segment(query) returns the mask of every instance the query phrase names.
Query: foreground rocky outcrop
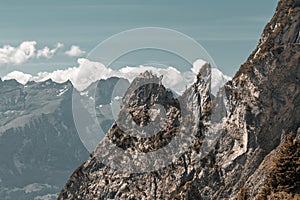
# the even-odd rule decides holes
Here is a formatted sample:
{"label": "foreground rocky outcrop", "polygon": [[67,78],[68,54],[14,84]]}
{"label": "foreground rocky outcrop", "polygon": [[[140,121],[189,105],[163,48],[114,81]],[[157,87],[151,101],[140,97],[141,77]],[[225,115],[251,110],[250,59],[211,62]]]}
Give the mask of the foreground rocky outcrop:
{"label": "foreground rocky outcrop", "polygon": [[[160,84],[158,78],[148,73],[143,74],[134,81],[123,99],[123,106],[119,116],[120,120],[129,121],[131,117],[139,126],[144,126],[157,119],[152,117],[155,112],[151,111],[154,105],[159,104],[166,110],[165,116],[166,120],[162,130],[155,135],[146,138],[126,132],[117,121],[108,132],[106,137],[87,161],[75,171],[59,195],[59,199],[230,199],[299,198],[300,187],[299,182],[294,176],[299,177],[299,151],[294,149],[299,149],[300,121],[300,0],[281,0],[274,16],[263,32],[259,45],[232,80],[224,86],[216,97],[210,95],[209,87],[210,67],[206,64],[200,71],[197,82],[181,96],[177,98],[172,97],[169,91]],[[114,145],[129,152],[152,152],[167,146],[178,134],[184,138],[185,134],[193,135],[191,143],[187,140],[182,144],[193,144],[185,149],[184,145],[177,147],[184,149],[183,153],[170,164],[160,163],[161,168],[147,168],[149,163],[140,162],[129,156],[126,162],[105,163],[106,160],[122,159],[124,155],[114,154],[114,150],[105,152],[103,148],[111,141]],[[290,158],[284,154],[283,148],[292,154],[294,168],[288,168],[295,173],[280,176],[276,176],[276,170],[270,166],[278,166],[278,160]],[[131,169],[137,166],[142,166],[143,171],[132,173]],[[173,151],[168,151],[170,157],[174,158],[178,155]],[[126,130],[137,131],[127,123]],[[130,160],[134,160],[130,168],[126,168]],[[122,163],[124,171],[115,166]],[[281,177],[279,182],[271,181],[277,177]],[[135,84],[143,85],[135,88]],[[144,80],[146,84],[139,83]],[[290,173],[284,171],[279,173]]]}

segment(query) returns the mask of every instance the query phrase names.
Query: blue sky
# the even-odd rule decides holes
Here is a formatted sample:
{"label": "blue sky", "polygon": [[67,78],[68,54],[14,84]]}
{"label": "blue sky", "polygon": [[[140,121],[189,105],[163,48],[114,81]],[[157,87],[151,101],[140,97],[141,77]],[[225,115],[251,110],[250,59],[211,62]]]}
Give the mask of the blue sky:
{"label": "blue sky", "polygon": [[[138,0],[87,0],[43,1],[29,0],[25,1],[3,0],[0,4],[0,48],[6,45],[16,47],[25,41],[36,41],[36,51],[41,50],[46,46],[53,50],[58,42],[63,43],[63,47],[59,48],[51,58],[42,57],[29,59],[20,63],[6,63],[6,72],[17,70],[34,74],[40,71],[52,71],[56,69],[62,69],[76,65],[79,56],[68,56],[64,53],[74,44],[86,53],[93,49],[96,45],[110,36],[129,29],[143,27],[164,27],[179,31],[197,40],[211,55],[220,69],[231,77],[254,49],[257,44],[263,28],[273,15],[278,1],[274,0],[254,1],[234,0],[220,1],[214,0],[181,1],[177,0],[154,0],[150,1]],[[130,64],[138,64],[139,59],[132,56],[123,62]],[[170,64],[174,64],[175,60],[170,60]],[[82,52],[81,57],[87,55]]]}

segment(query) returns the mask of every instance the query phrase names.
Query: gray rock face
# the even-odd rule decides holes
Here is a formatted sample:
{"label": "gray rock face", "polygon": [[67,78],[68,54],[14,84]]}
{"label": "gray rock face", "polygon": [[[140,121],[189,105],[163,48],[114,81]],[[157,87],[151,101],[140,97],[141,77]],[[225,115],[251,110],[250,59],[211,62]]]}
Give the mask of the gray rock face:
{"label": "gray rock face", "polygon": [[[72,110],[72,97],[73,87],[70,82],[59,84],[50,80],[38,83],[34,82],[30,82],[25,85],[20,84],[14,80],[4,81],[0,81],[0,199],[56,199],[61,187],[71,174],[73,169],[84,162],[88,157],[89,153],[83,145],[77,133],[73,119]],[[103,104],[109,104],[111,100],[111,95],[114,84],[120,79],[112,77],[111,79],[100,81],[97,88],[96,105]],[[107,131],[113,122],[111,116],[99,116],[99,121],[107,125]]]}
{"label": "gray rock face", "polygon": [[[92,156],[80,167],[73,174],[59,195],[59,199],[235,199],[242,188],[247,188],[248,193],[246,198],[253,199],[260,189],[266,178],[266,162],[271,159],[272,155],[287,133],[292,131],[296,133],[300,123],[300,46],[299,42],[300,24],[300,0],[281,0],[274,16],[263,32],[259,45],[233,79],[224,86],[216,97],[211,96],[208,89],[209,66],[204,67],[198,77],[198,81],[180,97],[176,98],[171,97],[162,85],[151,85],[135,91],[133,82],[126,97],[120,116],[125,115],[122,119],[129,120],[125,113],[131,113],[135,121],[140,125],[147,124],[151,115],[148,111],[152,104],[151,97],[157,100],[157,104],[174,111],[175,115],[167,115],[169,120],[162,132],[153,137],[153,143],[126,135],[116,122],[109,131],[106,138],[121,148],[133,151],[145,151],[163,147],[168,140],[173,138],[179,132],[175,129],[182,126],[188,129],[187,133],[193,134],[193,144],[188,150],[172,163],[160,169],[139,173],[121,172],[105,164],[98,159],[99,154],[103,153],[101,143]],[[186,124],[181,110],[188,110],[194,122]],[[182,102],[180,109],[177,105],[177,101]],[[114,159],[115,155],[111,151],[110,158]],[[145,74],[143,79],[148,80],[149,76]],[[206,138],[214,138],[212,143]],[[138,91],[143,91],[140,97]],[[154,140],[157,136],[161,140]],[[175,130],[171,135],[167,134]]]}

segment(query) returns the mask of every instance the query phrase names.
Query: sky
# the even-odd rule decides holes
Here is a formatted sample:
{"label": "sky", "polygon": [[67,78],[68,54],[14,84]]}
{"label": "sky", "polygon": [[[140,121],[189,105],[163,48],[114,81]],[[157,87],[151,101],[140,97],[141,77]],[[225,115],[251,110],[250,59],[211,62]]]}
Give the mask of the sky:
{"label": "sky", "polygon": [[[145,27],[161,27],[176,30],[194,39],[204,47],[212,57],[219,69],[228,75],[233,76],[240,66],[247,58],[257,45],[263,28],[271,18],[277,5],[278,0],[254,0],[250,1],[240,0],[229,0],[225,1],[215,0],[192,0],[188,1],[176,0],[154,0],[150,1],[138,0],[55,0],[48,1],[37,0],[18,1],[14,0],[0,0],[0,59],[1,75],[17,70],[25,73],[34,74],[41,72],[49,72],[59,69],[64,69],[78,65],[77,60],[81,58],[85,58],[94,47],[111,36],[130,29]],[[114,63],[115,67],[130,66],[153,62],[161,62],[166,65],[178,65],[179,68],[186,64],[178,58],[158,52],[145,51],[131,54],[120,59]]]}

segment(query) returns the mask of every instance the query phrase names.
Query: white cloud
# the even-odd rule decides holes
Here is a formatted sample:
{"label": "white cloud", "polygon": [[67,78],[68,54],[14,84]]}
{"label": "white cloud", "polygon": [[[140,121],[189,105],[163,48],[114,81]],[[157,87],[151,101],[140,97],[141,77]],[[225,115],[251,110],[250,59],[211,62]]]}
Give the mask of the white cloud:
{"label": "white cloud", "polygon": [[71,57],[78,57],[84,55],[86,52],[80,49],[80,47],[75,45],[72,45],[70,49],[71,50],[66,51],[65,54]]}
{"label": "white cloud", "polygon": [[179,93],[183,92],[188,84],[189,86],[191,81],[192,83],[192,80],[189,81],[185,79],[182,75],[180,71],[179,71],[175,68],[170,66],[166,68],[159,68],[151,66],[147,66],[139,65],[141,66],[133,67],[125,67],[113,72],[110,76],[116,76],[125,78],[129,80],[130,82],[141,73],[145,72],[146,71],[151,71],[157,75],[159,76],[163,75],[163,79],[162,82],[166,87],[171,88],[175,91]]}
{"label": "white cloud", "polygon": [[23,41],[18,47],[14,47],[9,45],[6,45],[1,48],[0,49],[0,64],[19,64],[23,63],[32,58],[35,56],[35,51],[36,51],[35,47],[36,43],[35,41]]}
{"label": "white cloud", "polygon": [[56,48],[50,49],[50,48],[46,46],[42,49],[37,51],[37,58],[45,58],[49,59],[52,58],[57,51],[64,46],[62,43],[57,43],[55,47]]}
{"label": "white cloud", "polygon": [[[91,84],[96,81],[102,79],[106,79],[110,77],[119,77],[127,79],[131,82],[133,79],[141,73],[147,70],[152,72],[159,76],[163,74],[163,84],[168,88],[170,88],[180,94],[189,86],[195,81],[196,77],[195,73],[197,74],[199,70],[206,62],[202,60],[197,60],[194,64],[191,70],[182,73],[175,68],[170,66],[166,68],[159,68],[151,66],[143,66],[131,67],[127,66],[117,70],[114,70],[105,66],[101,63],[88,60],[89,59],[79,58],[77,67],[73,67],[63,70],[58,70],[51,72],[41,72],[34,76],[20,72],[15,71],[8,74],[2,80],[16,79],[20,83],[24,84],[28,81],[34,81],[38,82],[48,80],[46,79],[51,79],[56,82],[61,83],[70,80],[76,89],[81,91],[87,88]],[[215,94],[219,88],[226,82],[231,78],[227,76],[222,73],[222,72],[215,68],[212,68],[212,93]]]}
{"label": "white cloud", "polygon": [[203,66],[207,63],[203,60],[200,59],[196,60],[193,64],[193,66],[191,70],[195,75],[197,75],[202,67]]}
{"label": "white cloud", "polygon": [[53,57],[56,52],[61,48],[63,47],[63,43],[57,43],[53,49],[50,49],[50,48],[46,46],[42,49],[38,50],[36,48],[37,42],[35,41],[25,41],[20,44],[20,45],[15,47],[10,45],[5,45],[1,48],[0,49],[0,65],[3,64],[16,64],[16,65],[24,63],[31,59],[36,58],[45,58],[49,59]]}
{"label": "white cloud", "polygon": [[27,82],[32,80],[32,75],[23,73],[23,72],[18,71],[14,71],[6,75],[3,79],[3,80],[7,80],[14,79],[18,81],[18,82],[22,84],[26,84]]}

